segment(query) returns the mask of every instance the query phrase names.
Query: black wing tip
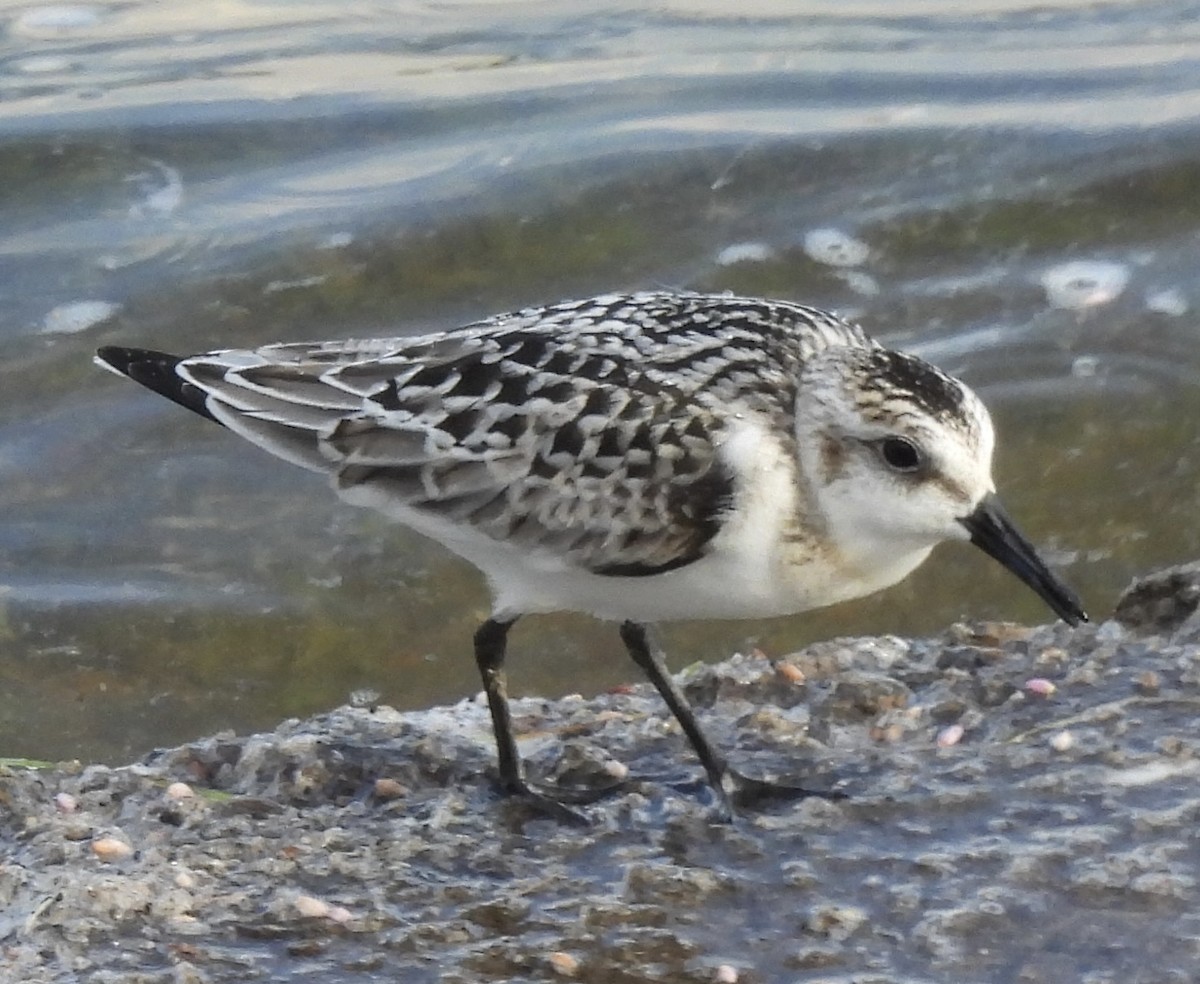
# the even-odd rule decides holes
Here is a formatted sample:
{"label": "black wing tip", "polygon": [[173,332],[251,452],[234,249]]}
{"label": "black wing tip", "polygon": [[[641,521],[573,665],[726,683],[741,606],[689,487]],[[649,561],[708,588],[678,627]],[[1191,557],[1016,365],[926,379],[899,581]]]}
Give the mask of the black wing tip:
{"label": "black wing tip", "polygon": [[99,347],[96,354],[96,360],[105,366],[127,376],[145,366],[154,366],[160,369],[173,369],[183,358],[171,354],[151,349],[135,348],[111,345]]}
{"label": "black wing tip", "polygon": [[207,408],[207,395],[199,388],[183,379],[177,372],[177,366],[183,361],[182,357],[154,350],[116,346],[103,346],[97,350],[95,358],[97,363],[130,379],[192,411],[211,420],[219,422]]}

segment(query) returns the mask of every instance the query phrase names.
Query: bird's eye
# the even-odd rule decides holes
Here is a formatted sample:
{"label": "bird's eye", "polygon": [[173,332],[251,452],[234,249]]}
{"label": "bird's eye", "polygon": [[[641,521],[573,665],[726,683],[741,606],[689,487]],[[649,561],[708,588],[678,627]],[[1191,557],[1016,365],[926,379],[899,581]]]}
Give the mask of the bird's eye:
{"label": "bird's eye", "polygon": [[923,456],[918,446],[908,439],[900,437],[890,437],[881,441],[879,445],[879,451],[885,463],[895,471],[909,473],[916,471],[922,466]]}

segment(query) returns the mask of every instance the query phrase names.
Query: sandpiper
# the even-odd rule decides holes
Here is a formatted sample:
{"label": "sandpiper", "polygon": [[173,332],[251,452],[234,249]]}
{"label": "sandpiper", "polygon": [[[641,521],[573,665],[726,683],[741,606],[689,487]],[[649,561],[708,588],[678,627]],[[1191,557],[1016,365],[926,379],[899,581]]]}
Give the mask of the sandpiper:
{"label": "sandpiper", "polygon": [[691,293],[648,292],[607,295],[498,315],[452,331],[422,336],[280,344],[182,357],[110,345],[99,350],[97,362],[230,429],[280,458],[328,475],[344,501],[374,508],[443,544],[482,571],[494,596],[492,613],[474,635],[474,650],[494,726],[501,788],[564,820],[579,818],[564,802],[587,802],[594,794],[546,786],[527,778],[512,731],[503,668],[508,630],[521,615],[566,609],[620,622],[621,640],[673,712],[702,762],[724,812],[773,788],[733,770],[707,739],[646,628],[648,622],[698,618],[754,618],[797,613],[869,594],[905,578],[943,540],[970,540],[1007,567],[1071,625],[1087,620],[1077,596],[1049,569],[1001,508],[992,480],[993,427],[984,405],[966,385],[914,356],[883,348],[858,327],[830,313],[790,302]]}

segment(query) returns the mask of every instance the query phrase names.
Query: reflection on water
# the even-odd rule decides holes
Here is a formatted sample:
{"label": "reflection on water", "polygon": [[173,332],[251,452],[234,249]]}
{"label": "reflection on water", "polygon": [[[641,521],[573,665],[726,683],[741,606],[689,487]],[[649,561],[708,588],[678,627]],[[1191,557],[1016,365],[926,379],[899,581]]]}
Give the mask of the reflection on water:
{"label": "reflection on water", "polygon": [[[337,502],[319,482],[89,365],[95,346],[112,341],[186,351],[277,340],[426,331],[517,306],[612,289],[671,286],[783,296],[838,309],[969,379],[993,405],[1001,433],[998,480],[1013,512],[1102,616],[1133,572],[1199,555],[1195,258],[1198,202],[1196,23],[1181,4],[1042,5],[1039,15],[997,0],[961,16],[913,3],[808,4],[804,15],[696,2],[579,16],[573,4],[407,4],[401,17],[368,4],[46,5],[10,13],[0,72],[3,325],[0,331],[0,727],[5,754],[119,759],[221,727],[253,728],[330,705],[366,685],[401,707],[454,699],[478,688],[466,647],[488,599],[475,573],[433,545]],[[753,643],[777,652],[835,633],[930,631],[961,615],[1045,619],[1038,600],[981,554],[947,545],[911,580],[876,598],[791,620],[669,627],[668,648],[679,664]],[[634,677],[612,628],[572,615],[530,619],[513,633],[514,691],[597,690]]]}

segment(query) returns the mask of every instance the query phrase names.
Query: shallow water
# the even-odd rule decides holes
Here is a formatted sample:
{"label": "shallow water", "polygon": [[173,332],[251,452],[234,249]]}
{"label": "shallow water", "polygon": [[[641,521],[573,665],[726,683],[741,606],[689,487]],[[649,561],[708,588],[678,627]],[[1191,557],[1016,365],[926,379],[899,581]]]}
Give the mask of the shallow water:
{"label": "shallow water", "polygon": [[[997,480],[1010,509],[1100,616],[1134,572],[1200,555],[1196,258],[1200,210],[1200,26],[1185,3],[944,3],[766,4],[666,3],[587,13],[566,3],[289,3],[5,5],[0,43],[0,295],[6,315],[0,326],[0,749],[6,754],[117,761],[224,727],[248,730],[336,704],[361,687],[402,708],[452,700],[478,689],[468,639],[488,600],[477,575],[433,545],[334,501],[319,479],[297,472],[89,363],[98,344],[137,344],[186,351],[279,340],[429,331],[518,306],[607,290],[667,286],[773,295],[836,308],[970,380],[993,406],[1001,432]],[[911,580],[877,597],[797,619],[672,627],[665,634],[677,666],[752,644],[779,653],[836,633],[929,632],[960,616],[1047,619],[1036,598],[980,554],[948,545]],[[518,693],[596,691],[636,676],[611,627],[563,615],[530,620],[513,634],[512,687]]]}

